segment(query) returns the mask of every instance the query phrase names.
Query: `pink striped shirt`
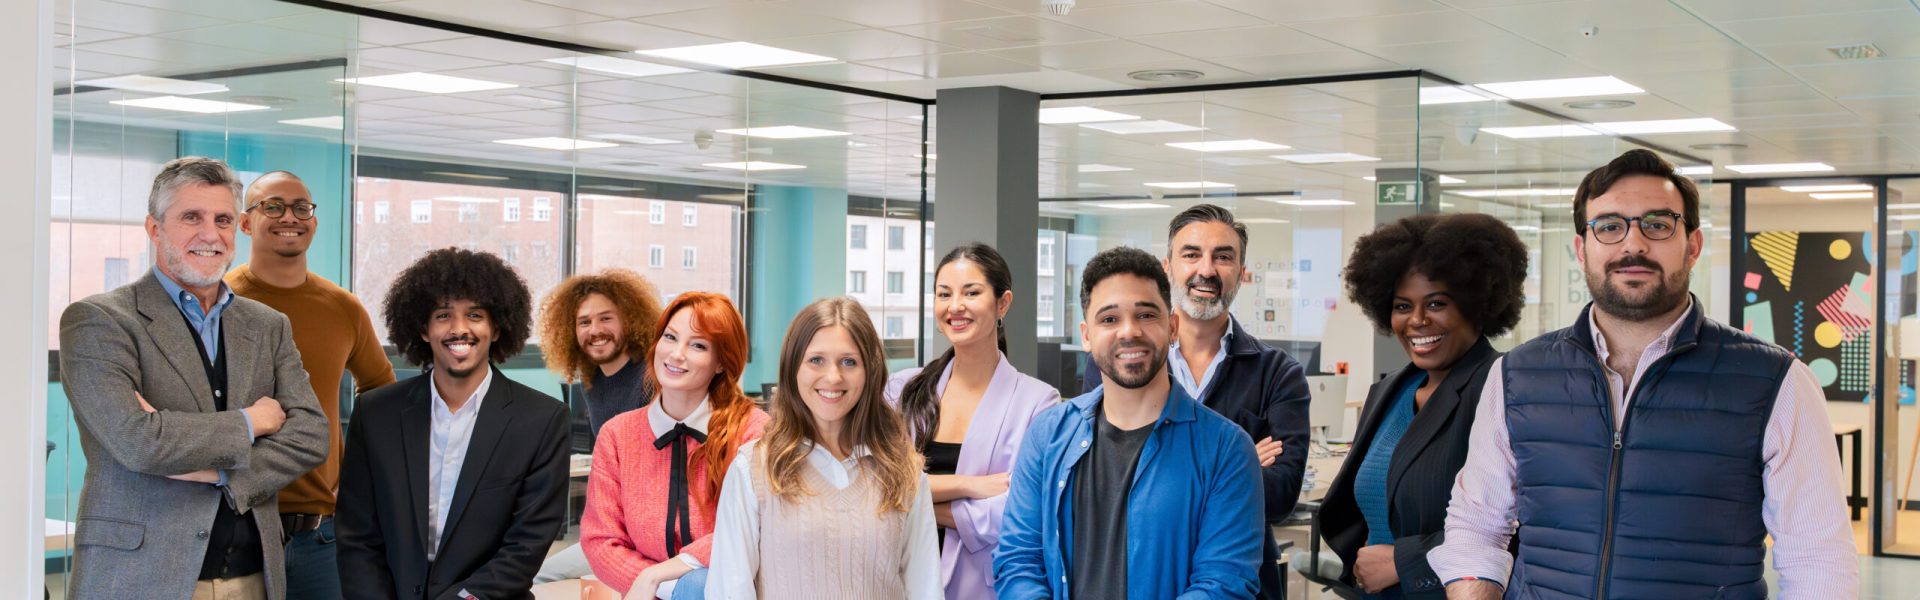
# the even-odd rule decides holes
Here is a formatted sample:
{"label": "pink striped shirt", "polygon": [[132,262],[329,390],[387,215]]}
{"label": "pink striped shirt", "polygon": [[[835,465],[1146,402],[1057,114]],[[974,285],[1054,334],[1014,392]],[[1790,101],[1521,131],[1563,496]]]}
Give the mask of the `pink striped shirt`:
{"label": "pink striped shirt", "polygon": [[[1852,598],[1858,595],[1858,561],[1847,510],[1839,458],[1835,448],[1824,393],[1808,366],[1795,360],[1780,387],[1763,441],[1764,475],[1763,521],[1773,540],[1773,559],[1782,598]],[[1515,466],[1506,419],[1502,360],[1496,360],[1487,379],[1470,436],[1467,461],[1455,479],[1445,530],[1445,543],[1429,552],[1428,561],[1442,581],[1451,582],[1470,577],[1504,584],[1514,564],[1506,549],[1517,526]],[[1626,413],[1628,400],[1648,367],[1667,353],[1681,320],[1677,320],[1644,350],[1631,381],[1605,366],[1617,428]],[[1604,368],[1609,354],[1603,333],[1590,317],[1598,357]]]}

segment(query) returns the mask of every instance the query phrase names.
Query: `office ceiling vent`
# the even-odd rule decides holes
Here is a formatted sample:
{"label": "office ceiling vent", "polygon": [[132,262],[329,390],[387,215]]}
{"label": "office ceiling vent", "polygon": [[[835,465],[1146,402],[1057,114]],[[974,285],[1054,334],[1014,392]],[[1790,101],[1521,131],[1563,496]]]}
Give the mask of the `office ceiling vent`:
{"label": "office ceiling vent", "polygon": [[1129,77],[1138,80],[1152,82],[1167,82],[1196,80],[1204,76],[1204,72],[1184,69],[1157,69],[1137,71],[1129,73]]}
{"label": "office ceiling vent", "polygon": [[1826,49],[1842,60],[1862,60],[1878,58],[1884,55],[1883,51],[1871,43],[1832,46]]}

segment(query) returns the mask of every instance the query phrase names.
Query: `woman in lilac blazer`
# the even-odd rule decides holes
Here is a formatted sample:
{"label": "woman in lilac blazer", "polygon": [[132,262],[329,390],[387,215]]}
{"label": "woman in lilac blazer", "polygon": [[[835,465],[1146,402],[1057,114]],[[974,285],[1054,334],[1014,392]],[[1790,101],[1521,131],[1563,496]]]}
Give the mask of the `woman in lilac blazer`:
{"label": "woman in lilac blazer", "polygon": [[993,599],[992,555],[998,543],[1010,472],[1032,417],[1060,402],[1060,393],[1050,385],[1016,371],[1004,357],[1005,341],[1001,323],[1012,303],[1011,273],[1004,259],[992,247],[973,243],[960,246],[941,259],[936,268],[934,313],[937,326],[953,347],[926,366],[895,373],[885,394],[901,410],[917,447],[924,456],[941,536],[943,581],[947,599]]}

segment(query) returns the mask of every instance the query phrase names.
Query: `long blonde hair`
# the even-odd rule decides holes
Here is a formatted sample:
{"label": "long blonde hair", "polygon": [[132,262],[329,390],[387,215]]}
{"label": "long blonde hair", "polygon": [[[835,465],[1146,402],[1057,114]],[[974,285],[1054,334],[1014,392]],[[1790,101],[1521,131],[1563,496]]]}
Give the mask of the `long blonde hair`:
{"label": "long blonde hair", "polygon": [[846,449],[866,445],[872,460],[861,476],[876,477],[884,499],[875,512],[906,512],[912,503],[922,471],[922,460],[910,441],[903,419],[883,398],[888,375],[881,340],[868,313],[852,298],[843,297],[818,300],[800,311],[787,332],[782,349],[776,394],[769,406],[772,418],[759,442],[773,493],[788,502],[801,495],[811,494],[801,479],[806,460],[818,436],[812,413],[801,398],[796,376],[809,345],[820,330],[835,326],[844,327],[856,345],[864,373],[862,390],[837,441]]}

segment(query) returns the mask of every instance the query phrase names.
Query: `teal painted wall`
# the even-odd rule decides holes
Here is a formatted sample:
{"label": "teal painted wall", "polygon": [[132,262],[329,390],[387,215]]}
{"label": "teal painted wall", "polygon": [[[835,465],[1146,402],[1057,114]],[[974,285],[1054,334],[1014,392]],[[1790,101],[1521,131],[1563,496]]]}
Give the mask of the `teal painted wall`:
{"label": "teal painted wall", "polygon": [[[313,243],[309,250],[309,270],[345,287],[349,287],[351,204],[350,147],[337,138],[188,131],[179,133],[180,155],[206,156],[223,160],[242,173],[245,184],[261,173],[277,170],[291,171],[306,183],[316,205],[317,226]],[[250,255],[250,239],[242,233],[236,236],[236,264],[244,263]]]}
{"label": "teal painted wall", "polygon": [[752,352],[743,379],[743,389],[756,393],[764,383],[776,382],[780,345],[793,316],[816,299],[845,294],[845,239],[847,196],[845,189],[791,187],[758,185],[749,214],[753,236],[748,245],[752,257],[750,278],[752,292],[746,313]]}

